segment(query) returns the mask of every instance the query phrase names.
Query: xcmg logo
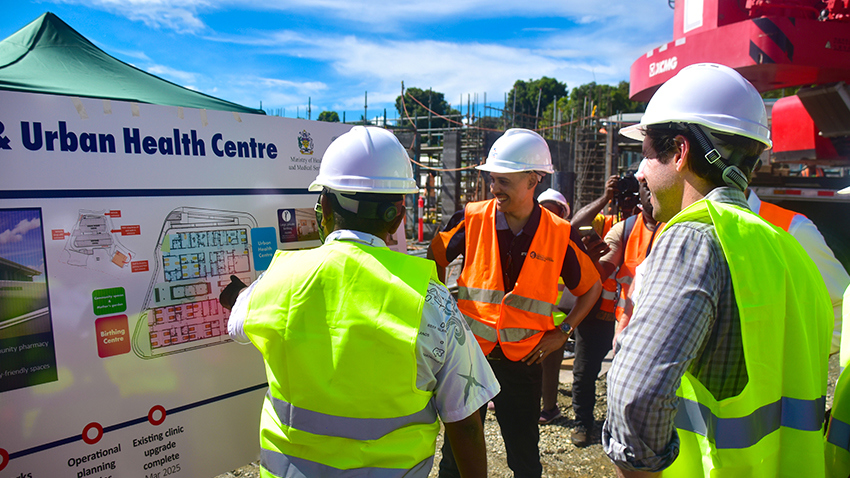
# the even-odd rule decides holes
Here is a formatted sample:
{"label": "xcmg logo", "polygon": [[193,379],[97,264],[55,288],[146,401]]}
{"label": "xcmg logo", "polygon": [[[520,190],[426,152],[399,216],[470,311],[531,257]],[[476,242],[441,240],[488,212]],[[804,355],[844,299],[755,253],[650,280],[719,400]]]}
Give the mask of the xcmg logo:
{"label": "xcmg logo", "polygon": [[649,64],[649,78],[659,74],[674,70],[677,68],[677,57],[673,57]]}

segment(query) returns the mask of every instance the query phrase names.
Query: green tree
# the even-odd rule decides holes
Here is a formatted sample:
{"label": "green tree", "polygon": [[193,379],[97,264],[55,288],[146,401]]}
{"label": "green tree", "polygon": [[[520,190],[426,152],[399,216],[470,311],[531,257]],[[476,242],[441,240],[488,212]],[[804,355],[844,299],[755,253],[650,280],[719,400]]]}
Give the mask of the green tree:
{"label": "green tree", "polygon": [[[620,113],[630,113],[645,111],[646,103],[630,100],[628,95],[629,89],[629,83],[623,80],[617,85],[599,85],[594,82],[584,84],[574,88],[568,97],[558,99],[556,112],[554,103],[549,104],[546,110],[541,114],[540,127],[544,127],[568,122],[571,118],[576,119],[593,115],[598,119]],[[545,136],[550,136],[549,132],[544,132]]]}
{"label": "green tree", "polygon": [[788,96],[797,95],[798,90],[802,87],[798,86],[797,87],[781,88],[779,89],[762,92],[761,95],[763,99],[777,99],[782,98]]}
{"label": "green tree", "polygon": [[325,110],[320,113],[318,117],[318,121],[329,122],[341,122],[339,117],[338,112]]}
{"label": "green tree", "polygon": [[[435,115],[447,115],[460,114],[457,110],[450,108],[449,104],[445,101],[444,94],[430,89],[424,90],[416,87],[406,88],[404,102],[402,105],[402,97],[400,94],[395,101],[395,105],[400,118],[404,127],[410,127],[410,122],[405,114],[405,107],[411,120],[416,117],[415,124],[417,129],[427,129],[429,125],[428,116],[428,109],[429,105],[432,112],[430,126],[433,128],[439,128],[446,127],[448,122],[444,119]],[[452,118],[457,122],[460,118]]]}
{"label": "green tree", "polygon": [[[577,115],[588,116],[594,113],[592,106],[596,106],[595,117],[606,117],[621,112],[642,112],[645,108],[645,103],[630,100],[628,95],[629,89],[629,82],[621,81],[617,86],[606,85],[598,85],[594,82],[582,85],[573,89],[569,99],[569,109],[575,110]],[[586,112],[582,111],[586,108]]]}
{"label": "green tree", "polygon": [[539,112],[541,117],[545,117],[544,112],[552,103],[556,97],[561,98],[567,96],[567,84],[545,76],[539,79],[526,81],[517,80],[508,95],[508,103],[504,106],[509,119],[513,117],[512,125],[519,127],[534,128],[538,123],[536,119],[538,112],[538,97],[540,102]]}

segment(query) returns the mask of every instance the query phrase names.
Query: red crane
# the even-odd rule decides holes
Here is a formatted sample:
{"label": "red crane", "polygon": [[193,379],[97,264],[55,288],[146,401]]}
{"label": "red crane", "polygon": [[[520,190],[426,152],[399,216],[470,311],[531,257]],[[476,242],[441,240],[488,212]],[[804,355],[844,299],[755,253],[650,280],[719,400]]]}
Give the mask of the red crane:
{"label": "red crane", "polygon": [[775,160],[797,162],[816,159],[821,163],[850,165],[850,88],[846,83],[850,82],[850,0],[675,0],[673,40],[642,55],[632,64],[630,74],[630,95],[633,100],[648,101],[659,86],[687,65],[704,62],[720,63],[736,69],[761,92],[790,87],[804,86],[795,97],[779,99],[773,106]]}

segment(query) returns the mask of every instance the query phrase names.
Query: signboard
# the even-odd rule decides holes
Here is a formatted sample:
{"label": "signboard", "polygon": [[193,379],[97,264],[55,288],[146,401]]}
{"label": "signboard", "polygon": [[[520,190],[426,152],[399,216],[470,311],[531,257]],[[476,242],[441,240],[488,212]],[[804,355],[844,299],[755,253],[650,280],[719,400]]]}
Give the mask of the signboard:
{"label": "signboard", "polygon": [[226,330],[228,312],[219,305],[217,298],[233,274],[249,284],[268,266],[275,250],[318,246],[318,226],[313,210],[317,195],[305,190],[316,175],[327,145],[351,126],[263,116],[60,96],[0,91],[0,377],[0,477],[116,477],[215,476],[257,458],[260,405],[267,386],[261,356],[254,348],[230,342]]}

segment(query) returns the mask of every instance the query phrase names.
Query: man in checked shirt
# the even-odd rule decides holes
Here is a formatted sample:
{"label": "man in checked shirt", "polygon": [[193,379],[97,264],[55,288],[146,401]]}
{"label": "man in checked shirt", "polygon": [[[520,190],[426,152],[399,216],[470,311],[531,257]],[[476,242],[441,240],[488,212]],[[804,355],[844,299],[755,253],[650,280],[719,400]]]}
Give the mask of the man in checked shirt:
{"label": "man in checked shirt", "polygon": [[712,63],[687,66],[654,93],[640,124],[621,130],[625,136],[642,141],[647,162],[644,172],[657,222],[667,222],[645,264],[646,270],[630,324],[617,339],[615,360],[608,376],[608,415],[603,430],[603,447],[618,469],[618,476],[633,477],[655,476],[659,472],[675,477],[726,476],[743,477],[824,476],[823,435],[824,400],[832,318],[829,296],[816,268],[797,241],[749,210],[744,194],[751,172],[763,150],[771,146],[764,104],[755,88],[733,69]]}

